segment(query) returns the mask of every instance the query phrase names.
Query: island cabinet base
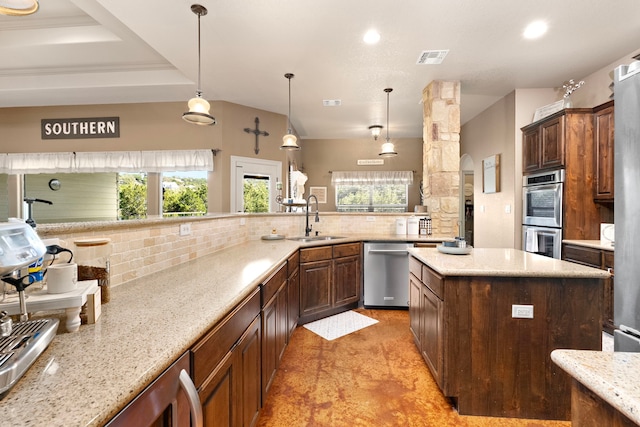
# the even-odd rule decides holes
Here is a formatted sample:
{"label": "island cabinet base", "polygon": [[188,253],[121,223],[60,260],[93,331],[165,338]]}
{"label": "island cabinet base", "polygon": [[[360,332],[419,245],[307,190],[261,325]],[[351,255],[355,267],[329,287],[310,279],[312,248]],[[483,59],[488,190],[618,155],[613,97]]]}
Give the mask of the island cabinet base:
{"label": "island cabinet base", "polygon": [[[600,350],[602,333],[601,313],[602,307],[602,279],[590,279],[515,277],[442,277],[423,264],[421,271],[416,268],[417,260],[412,259],[410,285],[414,289],[418,280],[429,294],[439,296],[439,285],[442,289],[441,314],[436,315],[432,304],[426,304],[424,298],[418,307],[410,307],[410,316],[422,316],[418,322],[411,319],[412,328],[419,327],[422,331],[414,331],[415,341],[445,396],[451,397],[461,415],[472,415],[542,419],[570,420],[571,414],[571,381],[569,376],[551,361],[550,352],[559,348]],[[533,306],[533,318],[514,318],[511,313],[514,305]],[[416,306],[418,296],[410,301]]]}
{"label": "island cabinet base", "polygon": [[603,426],[614,427],[633,427],[638,425],[578,381],[573,379],[571,399],[572,399],[572,427],[599,427]]}

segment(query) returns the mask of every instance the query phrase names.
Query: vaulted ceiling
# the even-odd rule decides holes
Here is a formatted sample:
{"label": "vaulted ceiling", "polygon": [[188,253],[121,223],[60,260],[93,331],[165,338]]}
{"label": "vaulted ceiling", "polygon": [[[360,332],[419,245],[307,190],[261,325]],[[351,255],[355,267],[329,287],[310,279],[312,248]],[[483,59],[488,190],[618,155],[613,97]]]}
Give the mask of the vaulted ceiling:
{"label": "vaulted ceiling", "polygon": [[[560,87],[565,80],[581,78],[637,49],[640,38],[640,0],[538,0],[531,2],[508,0],[398,0],[200,0],[210,13],[201,18],[202,44],[202,88],[205,99],[227,101],[287,115],[288,83],[284,73],[292,72],[292,123],[302,138],[367,138],[370,124],[386,124],[386,87],[394,88],[390,96],[390,132],[392,137],[420,137],[422,133],[421,90],[433,79],[462,81],[462,122],[468,120],[516,88],[539,88]],[[189,9],[194,0],[41,0],[38,13],[25,17],[0,16],[0,107],[176,101],[186,101],[195,94],[197,78],[197,17]],[[536,41],[522,38],[525,25],[534,20],[545,20],[549,26],[548,34]],[[441,65],[417,65],[418,58],[424,50],[450,50]],[[375,46],[362,43],[363,33],[374,27],[382,37]],[[325,107],[322,100],[341,100],[341,106]]]}

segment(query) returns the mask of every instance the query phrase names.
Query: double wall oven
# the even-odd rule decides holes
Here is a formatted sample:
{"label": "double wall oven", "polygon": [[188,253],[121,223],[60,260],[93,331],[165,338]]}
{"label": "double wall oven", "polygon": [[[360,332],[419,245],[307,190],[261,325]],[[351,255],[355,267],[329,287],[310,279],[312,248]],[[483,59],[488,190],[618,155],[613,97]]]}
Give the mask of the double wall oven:
{"label": "double wall oven", "polygon": [[563,206],[563,186],[565,178],[563,169],[523,176],[523,250],[559,259],[561,258],[561,253]]}

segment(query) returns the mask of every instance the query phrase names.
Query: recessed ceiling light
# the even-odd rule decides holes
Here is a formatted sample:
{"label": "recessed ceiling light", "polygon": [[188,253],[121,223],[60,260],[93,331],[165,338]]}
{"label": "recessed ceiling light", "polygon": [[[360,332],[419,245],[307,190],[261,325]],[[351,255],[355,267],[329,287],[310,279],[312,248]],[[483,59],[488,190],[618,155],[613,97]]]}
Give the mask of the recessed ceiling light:
{"label": "recessed ceiling light", "polygon": [[372,29],[368,31],[364,35],[363,39],[365,43],[370,44],[374,44],[378,43],[380,39],[380,35],[376,30]]}
{"label": "recessed ceiling light", "polygon": [[546,22],[542,21],[534,21],[527,26],[524,31],[523,36],[527,39],[536,39],[540,37],[546,33],[548,28]]}

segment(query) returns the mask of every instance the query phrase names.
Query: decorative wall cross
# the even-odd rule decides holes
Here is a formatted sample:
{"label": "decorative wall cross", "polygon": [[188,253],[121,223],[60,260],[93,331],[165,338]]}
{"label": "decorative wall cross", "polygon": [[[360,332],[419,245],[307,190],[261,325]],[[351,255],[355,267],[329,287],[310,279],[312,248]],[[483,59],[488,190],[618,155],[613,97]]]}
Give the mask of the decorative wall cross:
{"label": "decorative wall cross", "polygon": [[245,128],[244,129],[245,132],[249,133],[253,133],[255,136],[255,146],[254,151],[256,155],[259,153],[259,135],[266,136],[264,137],[269,136],[269,133],[265,131],[260,131],[259,128],[259,124],[260,122],[258,117],[256,117],[255,120],[255,129]]}

